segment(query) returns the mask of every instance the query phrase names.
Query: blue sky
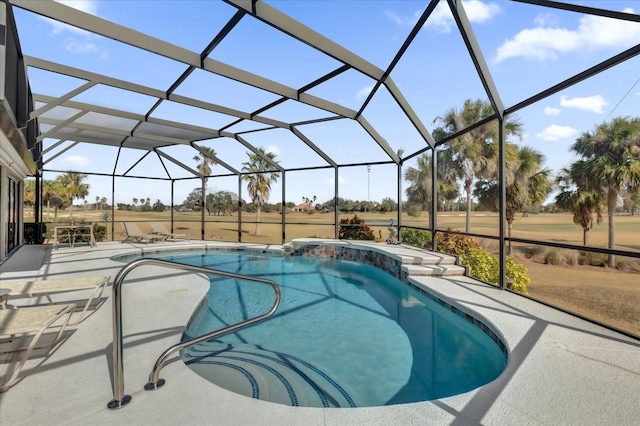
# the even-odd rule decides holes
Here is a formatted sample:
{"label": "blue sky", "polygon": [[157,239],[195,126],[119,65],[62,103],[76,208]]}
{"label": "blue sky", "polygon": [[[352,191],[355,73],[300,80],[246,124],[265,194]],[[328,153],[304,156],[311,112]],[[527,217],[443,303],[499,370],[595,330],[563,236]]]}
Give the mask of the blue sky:
{"label": "blue sky", "polygon": [[[640,25],[513,2],[476,0],[463,3],[505,107],[509,107],[640,42]],[[634,58],[516,113],[525,130],[522,142],[546,154],[546,166],[556,171],[574,159],[568,148],[580,134],[615,116],[640,116],[640,58]],[[487,98],[446,4],[441,2],[390,75],[429,131],[435,127],[434,120],[452,107],[460,107],[466,99]],[[134,82],[165,91],[185,69],[186,65],[16,9],[16,17],[24,54]],[[428,3],[421,1],[276,1],[268,3],[377,66],[386,69]],[[209,57],[297,89],[343,64],[246,15]],[[221,1],[82,1],[63,3],[199,53],[237,10]],[[300,131],[339,163],[383,162],[387,157],[355,122],[341,120],[299,127]],[[174,92],[250,113],[280,97],[198,69]],[[427,146],[383,86],[363,114],[395,151],[403,148],[405,156]],[[339,196],[359,200],[397,198],[395,165],[340,169]],[[323,166],[327,163],[287,130],[249,133],[244,136],[250,143],[270,149],[285,168]],[[357,111],[373,87],[373,79],[352,70],[307,92]],[[80,143],[51,161],[44,168],[111,173],[118,150]],[[334,170],[326,169],[286,174],[286,201],[300,202],[303,196],[325,201],[333,195]],[[72,99],[143,114],[155,103],[154,99],[98,85]],[[152,116],[212,128],[222,127],[234,121],[233,117],[165,101]],[[161,181],[117,179],[116,202],[130,202],[133,197],[169,202],[170,185]],[[81,85],[84,81],[31,68],[29,74],[33,92],[58,97]],[[291,122],[331,116],[328,112],[290,100],[261,114],[269,118]],[[201,143],[214,148],[222,160],[239,169],[246,160],[246,148],[233,140],[222,138]],[[156,156],[148,156],[131,170],[130,176],[167,176]],[[631,1],[603,0],[571,2],[638,14],[638,3]],[[111,198],[111,177],[89,177],[91,203],[98,196]],[[125,172],[141,158],[143,151],[127,150],[121,154],[117,173]],[[173,146],[164,150],[195,169],[193,149]],[[209,179],[209,189],[238,190],[236,177]],[[175,183],[175,200],[179,204],[198,183],[192,180]],[[246,122],[229,131],[253,130],[264,126]],[[270,202],[282,200],[281,183],[275,184]],[[186,177],[187,172],[169,163],[171,176]],[[129,128],[135,122],[104,123]],[[56,117],[63,118],[73,114],[62,109]],[[220,166],[216,166],[213,173],[228,173]],[[45,149],[57,141],[45,139]],[[49,154],[59,152],[68,145],[62,145]],[[101,120],[95,115],[86,119]]]}

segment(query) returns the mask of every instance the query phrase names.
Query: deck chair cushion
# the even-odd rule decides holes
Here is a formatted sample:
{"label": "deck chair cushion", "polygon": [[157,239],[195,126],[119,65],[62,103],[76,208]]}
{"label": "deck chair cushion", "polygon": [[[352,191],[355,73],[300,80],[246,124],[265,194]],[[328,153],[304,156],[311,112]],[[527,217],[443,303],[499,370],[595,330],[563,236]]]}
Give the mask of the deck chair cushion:
{"label": "deck chair cushion", "polygon": [[56,279],[47,279],[27,281],[11,282],[2,282],[0,288],[10,290],[9,297],[30,297],[45,296],[51,305],[54,303],[50,296],[50,294],[84,290],[93,290],[85,305],[79,317],[69,325],[76,325],[85,318],[88,308],[101,297],[107,284],[110,280],[110,276],[94,276],[87,277]]}

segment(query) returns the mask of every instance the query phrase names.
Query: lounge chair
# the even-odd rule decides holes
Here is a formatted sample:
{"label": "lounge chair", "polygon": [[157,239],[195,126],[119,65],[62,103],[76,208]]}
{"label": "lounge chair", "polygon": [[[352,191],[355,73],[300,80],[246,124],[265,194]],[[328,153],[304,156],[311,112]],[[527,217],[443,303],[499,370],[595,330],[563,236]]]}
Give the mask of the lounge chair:
{"label": "lounge chair", "polygon": [[50,298],[50,294],[86,290],[93,290],[85,305],[79,317],[68,325],[76,325],[85,318],[88,308],[101,297],[106,286],[110,279],[110,276],[97,276],[95,277],[69,278],[67,279],[51,279],[15,282],[2,282],[0,288],[10,290],[9,297],[31,297],[45,296],[51,305],[55,302]]}
{"label": "lounge chair", "polygon": [[190,235],[186,233],[173,233],[168,230],[162,222],[148,222],[152,229],[152,233],[163,235],[166,239],[171,238],[175,241],[178,238],[186,239],[190,241]]}
{"label": "lounge chair", "polygon": [[[0,393],[5,392],[14,384],[24,365],[34,349],[49,348],[54,346],[59,340],[65,330],[76,307],[76,304],[52,305],[22,307],[14,309],[0,309],[0,333],[1,339],[0,354],[15,352],[23,352],[20,360],[14,364],[14,358],[10,357],[3,383],[0,387]],[[60,328],[54,338],[48,343],[39,343],[43,335],[50,329]]]}
{"label": "lounge chair", "polygon": [[121,225],[124,230],[123,234],[120,236],[125,238],[120,241],[123,243],[130,239],[134,239],[138,242],[146,241],[146,243],[157,241],[165,241],[166,237],[160,234],[154,233],[145,233],[140,229],[136,223],[132,222],[121,222]]}

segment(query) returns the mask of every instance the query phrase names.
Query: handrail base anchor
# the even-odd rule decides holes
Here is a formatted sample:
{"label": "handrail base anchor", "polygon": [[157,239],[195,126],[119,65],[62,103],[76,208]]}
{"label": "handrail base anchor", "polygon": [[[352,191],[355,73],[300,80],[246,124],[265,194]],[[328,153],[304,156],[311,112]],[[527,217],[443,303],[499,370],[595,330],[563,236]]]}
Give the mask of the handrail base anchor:
{"label": "handrail base anchor", "polygon": [[163,379],[159,379],[156,383],[148,382],[149,383],[145,384],[144,389],[148,391],[152,390],[156,390],[163,386],[165,384],[165,380]]}
{"label": "handrail base anchor", "polygon": [[108,403],[107,408],[112,410],[121,408],[125,406],[131,402],[132,398],[130,395],[124,395],[124,396],[121,401],[116,400],[112,400]]}

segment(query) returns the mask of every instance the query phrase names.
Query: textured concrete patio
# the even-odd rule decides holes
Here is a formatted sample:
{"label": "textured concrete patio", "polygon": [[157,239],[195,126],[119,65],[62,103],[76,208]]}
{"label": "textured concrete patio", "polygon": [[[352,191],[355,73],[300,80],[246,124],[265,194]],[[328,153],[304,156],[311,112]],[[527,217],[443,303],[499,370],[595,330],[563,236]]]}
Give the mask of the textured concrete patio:
{"label": "textured concrete patio", "polygon": [[[304,425],[343,425],[347,424],[388,425],[461,424],[520,425],[535,424],[636,425],[640,416],[640,342],[519,296],[499,290],[465,277],[415,277],[414,282],[456,306],[475,313],[501,334],[509,350],[509,360],[506,370],[494,381],[474,391],[435,401],[372,408],[328,409],[291,407],[248,398],[220,388],[194,373],[177,357],[168,363],[160,375],[168,382],[162,389],[149,392],[143,390],[154,362],[165,349],[177,342],[190,316],[208,288],[208,281],[204,276],[146,266],[129,273],[123,289],[125,392],[134,398],[129,405],[119,410],[107,410],[106,405],[112,398],[112,312],[110,287],[103,304],[72,331],[55,350],[27,362],[18,384],[0,396],[0,425],[48,424],[53,425],[98,424],[139,425],[143,424]],[[161,244],[99,243],[97,248],[81,247],[52,250],[45,246],[24,246],[0,267],[0,281],[111,274],[112,280],[125,264],[110,259],[115,255],[146,250],[229,245],[220,243],[178,242]],[[404,255],[411,255],[411,248],[377,245],[380,250],[401,250]],[[278,250],[282,246],[267,246]]]}

